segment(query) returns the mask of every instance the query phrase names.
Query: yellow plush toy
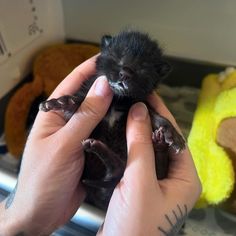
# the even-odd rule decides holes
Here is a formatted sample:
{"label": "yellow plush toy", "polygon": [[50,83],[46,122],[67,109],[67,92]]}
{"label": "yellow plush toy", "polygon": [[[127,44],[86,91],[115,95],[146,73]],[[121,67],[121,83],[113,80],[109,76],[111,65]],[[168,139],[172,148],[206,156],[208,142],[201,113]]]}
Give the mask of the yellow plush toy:
{"label": "yellow plush toy", "polygon": [[231,194],[233,190],[235,181],[234,170],[231,159],[225,149],[217,143],[217,131],[221,123],[228,118],[236,117],[236,72],[233,68],[229,68],[224,73],[208,75],[203,81],[202,88],[199,97],[198,106],[195,113],[191,131],[188,138],[188,143],[202,183],[203,190],[199,200],[196,206],[205,206],[209,204],[217,204],[227,199]]}

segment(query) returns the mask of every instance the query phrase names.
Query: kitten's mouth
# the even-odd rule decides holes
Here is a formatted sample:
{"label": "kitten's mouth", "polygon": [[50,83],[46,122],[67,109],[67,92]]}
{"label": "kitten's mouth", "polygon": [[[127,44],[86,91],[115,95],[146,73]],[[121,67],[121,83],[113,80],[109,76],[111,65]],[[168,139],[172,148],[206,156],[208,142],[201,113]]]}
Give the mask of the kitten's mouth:
{"label": "kitten's mouth", "polygon": [[116,94],[122,95],[126,95],[128,92],[128,86],[126,82],[124,81],[121,81],[117,82],[109,82],[109,84],[111,88],[114,92]]}

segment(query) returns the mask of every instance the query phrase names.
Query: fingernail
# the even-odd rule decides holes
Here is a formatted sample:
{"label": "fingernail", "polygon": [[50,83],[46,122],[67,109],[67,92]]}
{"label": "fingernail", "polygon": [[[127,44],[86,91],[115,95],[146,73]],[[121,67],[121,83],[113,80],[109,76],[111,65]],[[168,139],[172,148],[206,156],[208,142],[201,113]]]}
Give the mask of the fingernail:
{"label": "fingernail", "polygon": [[105,76],[101,76],[96,79],[95,90],[95,94],[98,96],[107,96],[111,94],[111,90],[109,86],[108,82]]}
{"label": "fingernail", "polygon": [[141,121],[146,119],[148,112],[146,105],[143,103],[139,102],[132,106],[131,111],[131,115],[134,120],[136,120]]}

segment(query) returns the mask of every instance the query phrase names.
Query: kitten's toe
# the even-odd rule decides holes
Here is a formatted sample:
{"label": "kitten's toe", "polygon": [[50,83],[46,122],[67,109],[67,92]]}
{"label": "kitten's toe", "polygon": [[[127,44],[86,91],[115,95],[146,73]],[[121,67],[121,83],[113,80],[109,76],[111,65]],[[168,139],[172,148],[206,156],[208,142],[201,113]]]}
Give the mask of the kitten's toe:
{"label": "kitten's toe", "polygon": [[52,100],[45,101],[41,103],[40,102],[39,109],[40,110],[46,112],[50,111],[51,110],[56,110],[54,109],[58,107],[57,101],[56,100],[58,99],[50,99]]}
{"label": "kitten's toe", "polygon": [[159,148],[165,148],[166,146],[167,145],[175,151],[175,153],[178,153],[184,149],[186,144],[184,139],[172,126],[168,127],[160,126],[159,129],[157,129],[154,131],[152,136],[153,142],[157,144]]}
{"label": "kitten's toe", "polygon": [[94,139],[87,139],[83,141],[82,142],[82,143],[84,151],[88,152],[92,152],[94,148],[96,145],[97,141]]}
{"label": "kitten's toe", "polygon": [[159,127],[159,129],[154,130],[152,134],[152,140],[155,145],[155,146],[158,150],[165,149],[166,149],[167,145],[165,138],[164,131],[163,127]]}
{"label": "kitten's toe", "polygon": [[42,102],[39,106],[39,110],[46,112],[51,110],[67,112],[74,113],[75,111],[78,107],[79,102],[79,98],[75,96],[66,95],[61,97],[60,97],[56,99],[52,99]]}
{"label": "kitten's toe", "polygon": [[179,133],[175,132],[174,134],[173,132],[173,141],[172,145],[169,146],[174,150],[176,154],[180,152],[185,149],[186,145],[186,143],[183,137]]}

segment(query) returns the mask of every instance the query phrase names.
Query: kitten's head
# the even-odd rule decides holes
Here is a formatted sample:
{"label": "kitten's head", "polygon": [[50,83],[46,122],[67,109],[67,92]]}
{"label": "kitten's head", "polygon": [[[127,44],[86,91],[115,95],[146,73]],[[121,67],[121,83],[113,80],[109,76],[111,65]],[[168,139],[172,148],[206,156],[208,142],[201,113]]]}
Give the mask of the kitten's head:
{"label": "kitten's head", "polygon": [[144,34],[134,31],[125,31],[113,37],[109,36],[103,36],[101,43],[101,53],[97,60],[97,71],[99,75],[106,75],[110,85],[115,95],[120,96],[124,96],[139,100],[145,99],[157,86],[161,79],[167,75],[170,70],[169,64],[162,60],[162,52],[157,43],[149,38],[148,34]]}

